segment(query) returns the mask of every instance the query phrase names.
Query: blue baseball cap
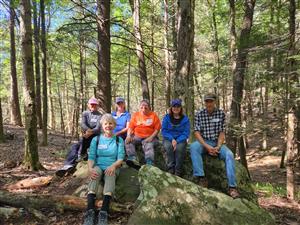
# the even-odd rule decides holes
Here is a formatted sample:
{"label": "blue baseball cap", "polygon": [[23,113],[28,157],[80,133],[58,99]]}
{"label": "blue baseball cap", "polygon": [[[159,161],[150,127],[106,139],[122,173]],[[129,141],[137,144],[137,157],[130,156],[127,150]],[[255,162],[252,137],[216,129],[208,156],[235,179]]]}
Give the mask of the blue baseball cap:
{"label": "blue baseball cap", "polygon": [[117,104],[121,102],[123,102],[124,104],[125,100],[123,97],[117,97],[115,103],[116,101],[116,105]]}
{"label": "blue baseball cap", "polygon": [[178,106],[180,106],[181,108],[182,104],[182,100],[180,99],[173,99],[171,102],[171,107]]}

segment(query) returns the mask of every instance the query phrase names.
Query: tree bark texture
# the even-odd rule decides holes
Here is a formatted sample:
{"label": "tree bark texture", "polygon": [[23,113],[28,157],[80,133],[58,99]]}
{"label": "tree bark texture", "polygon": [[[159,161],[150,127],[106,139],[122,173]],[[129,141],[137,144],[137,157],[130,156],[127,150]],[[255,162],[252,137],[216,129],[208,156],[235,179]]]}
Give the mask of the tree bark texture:
{"label": "tree bark texture", "polygon": [[143,46],[142,36],[140,26],[140,0],[129,0],[131,7],[133,15],[134,31],[135,38],[136,44],[136,52],[138,59],[138,65],[141,82],[142,90],[142,95],[143,99],[148,99],[150,102],[150,94],[147,75],[145,58]]}
{"label": "tree bark texture", "polygon": [[47,55],[46,36],[45,13],[45,4],[44,0],[40,0],[40,4],[41,24],[41,42],[42,62],[42,82],[43,86],[42,90],[43,106],[43,119],[42,126],[43,124],[42,131],[43,136],[42,141],[42,145],[46,146],[48,141],[47,135],[48,107],[47,88]]}
{"label": "tree bark texture", "polygon": [[110,40],[110,1],[106,0],[97,0],[97,23],[98,39],[97,43],[98,53],[98,74],[97,93],[97,97],[100,102],[100,107],[104,112],[111,113],[111,72],[110,46],[111,45]]}
{"label": "tree bark texture", "polygon": [[35,72],[36,92],[36,99],[37,119],[39,128],[43,128],[42,124],[43,122],[42,118],[42,114],[41,107],[42,109],[41,98],[41,83],[40,64],[40,25],[38,17],[37,8],[37,2],[38,1],[34,0],[32,1],[33,5],[33,11],[34,31],[34,44],[35,50],[34,54],[35,62]]}
{"label": "tree bark texture", "polygon": [[25,150],[24,159],[23,163],[26,168],[32,170],[38,170],[41,166],[39,162],[37,139],[37,127],[36,110],[35,99],[34,78],[33,63],[32,40],[31,15],[31,7],[30,0],[21,0],[20,3],[21,21],[20,19],[21,42],[21,47],[23,70],[23,80],[24,86],[23,90],[24,96],[25,125]]}
{"label": "tree bark texture", "polygon": [[14,8],[14,1],[10,0],[10,21],[9,25],[10,31],[10,56],[11,76],[11,100],[10,98],[11,104],[11,120],[12,124],[20,126],[23,126],[21,116],[19,100],[18,91],[17,71],[16,68],[16,57],[15,36],[15,18],[16,16]]}

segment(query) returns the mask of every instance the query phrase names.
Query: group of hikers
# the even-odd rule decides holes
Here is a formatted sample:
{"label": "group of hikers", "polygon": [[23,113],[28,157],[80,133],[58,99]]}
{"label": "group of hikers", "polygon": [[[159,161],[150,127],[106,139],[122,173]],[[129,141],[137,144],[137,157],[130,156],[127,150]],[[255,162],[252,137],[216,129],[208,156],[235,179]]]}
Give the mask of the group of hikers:
{"label": "group of hikers", "polygon": [[[126,159],[126,164],[138,170],[141,166],[137,159],[136,146],[141,145],[144,153],[144,157],[146,165],[154,165],[155,159],[154,147],[158,142],[158,135],[161,129],[163,140],[163,147],[166,153],[166,167],[168,172],[177,176],[182,176],[182,169],[186,153],[186,149],[190,132],[190,123],[189,119],[183,112],[182,100],[178,99],[172,99],[168,112],[163,118],[161,123],[159,118],[155,112],[151,111],[150,102],[144,99],[140,102],[139,111],[131,114],[126,109],[125,99],[121,97],[117,97],[115,102],[116,104],[116,109],[113,113],[102,115],[98,110],[98,101],[95,97],[88,100],[88,110],[83,112],[81,125],[83,133],[82,138],[78,143],[73,145],[65,160],[64,167],[56,172],[56,176],[63,176],[73,171],[77,162],[83,159],[88,159],[88,167],[90,178],[87,199],[88,204],[84,219],[84,225],[93,225],[96,219],[95,208],[96,193],[101,180],[104,180],[103,201],[102,206],[98,215],[98,225],[106,225],[107,221],[110,202],[115,189],[115,181],[122,163]],[[204,98],[205,108],[196,112],[194,124],[194,133],[196,141],[190,144],[190,152],[193,170],[193,175],[195,182],[203,187],[207,187],[208,183],[204,173],[203,164],[203,155],[206,154],[217,157],[225,162],[226,172],[228,183],[228,193],[231,197],[235,198],[239,197],[236,180],[235,171],[235,162],[233,154],[229,148],[224,144],[225,140],[225,113],[216,107],[216,95],[211,93],[207,93]],[[87,155],[87,148],[89,151]]]}

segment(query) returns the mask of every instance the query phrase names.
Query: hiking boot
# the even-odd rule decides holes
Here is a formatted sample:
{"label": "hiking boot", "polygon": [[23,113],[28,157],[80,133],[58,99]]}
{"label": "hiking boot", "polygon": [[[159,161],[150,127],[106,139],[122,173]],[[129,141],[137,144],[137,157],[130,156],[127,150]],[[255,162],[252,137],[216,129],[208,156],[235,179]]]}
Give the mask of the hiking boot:
{"label": "hiking boot", "polygon": [[84,216],[84,221],[83,225],[94,225],[95,216],[95,212],[94,209],[90,209],[87,211],[86,212]]}
{"label": "hiking boot", "polygon": [[198,185],[204,188],[208,188],[208,182],[206,178],[204,177],[199,177]]}
{"label": "hiking boot", "polygon": [[130,159],[126,160],[126,164],[130,167],[135,168],[133,169],[139,170],[141,167],[138,161],[134,160],[128,160]]}
{"label": "hiking boot", "polygon": [[105,225],[109,224],[107,222],[108,215],[107,211],[100,211],[98,215],[98,221],[97,225]]}
{"label": "hiking boot", "polygon": [[72,172],[70,171],[75,171],[75,166],[71,165],[64,165],[63,167],[55,172],[56,176],[61,177],[65,176],[66,174]]}
{"label": "hiking boot", "polygon": [[235,187],[230,187],[228,191],[229,197],[230,195],[233,199],[238,198],[239,198],[240,194],[239,193]]}

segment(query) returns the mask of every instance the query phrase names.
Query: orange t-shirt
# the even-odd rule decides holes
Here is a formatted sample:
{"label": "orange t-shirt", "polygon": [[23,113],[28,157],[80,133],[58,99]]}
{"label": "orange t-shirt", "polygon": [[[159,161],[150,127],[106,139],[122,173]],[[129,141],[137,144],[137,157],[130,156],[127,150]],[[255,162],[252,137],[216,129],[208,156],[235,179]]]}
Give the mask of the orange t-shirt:
{"label": "orange t-shirt", "polygon": [[151,111],[148,115],[144,115],[143,113],[139,112],[134,113],[131,118],[129,125],[129,129],[130,127],[132,129],[135,136],[142,138],[146,138],[150,136],[155,130],[160,130],[161,126],[161,123],[158,117],[155,113]]}

